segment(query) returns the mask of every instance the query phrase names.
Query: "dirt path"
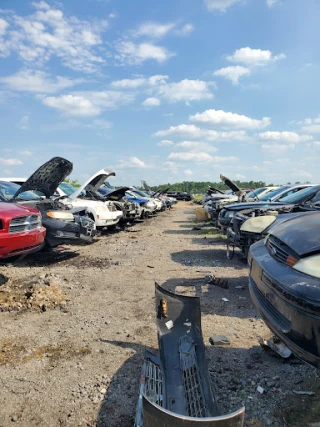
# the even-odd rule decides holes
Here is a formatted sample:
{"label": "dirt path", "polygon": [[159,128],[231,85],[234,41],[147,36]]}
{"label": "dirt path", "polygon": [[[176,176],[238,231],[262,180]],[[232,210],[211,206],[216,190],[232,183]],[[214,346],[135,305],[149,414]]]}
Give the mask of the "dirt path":
{"label": "dirt path", "polygon": [[[312,390],[319,394],[318,375],[315,370],[301,363],[285,363],[266,354],[258,345],[257,336],[269,336],[269,331],[261,320],[257,318],[247,290],[248,268],[236,255],[233,261],[226,260],[224,243],[216,236],[204,235],[202,231],[194,230],[194,205],[180,202],[173,210],[135,226],[136,232],[122,232],[101,237],[98,242],[89,246],[69,246],[66,251],[51,257],[40,255],[28,258],[18,266],[1,265],[0,272],[8,281],[0,277],[0,307],[7,311],[0,312],[0,427],[15,425],[26,427],[90,426],[109,427],[131,427],[136,405],[140,372],[145,346],[158,347],[154,316],[154,285],[155,279],[169,289],[188,294],[201,296],[203,329],[211,378],[216,388],[222,410],[228,412],[244,404],[247,408],[246,426],[308,426],[309,422],[317,420],[318,398],[295,396],[293,390]],[[230,288],[226,290],[204,283],[204,276],[209,273],[228,279]],[[230,347],[214,348],[207,343],[212,334],[225,334],[231,341]],[[266,392],[259,394],[256,390],[260,384]],[[230,302],[222,302],[224,296]]]}

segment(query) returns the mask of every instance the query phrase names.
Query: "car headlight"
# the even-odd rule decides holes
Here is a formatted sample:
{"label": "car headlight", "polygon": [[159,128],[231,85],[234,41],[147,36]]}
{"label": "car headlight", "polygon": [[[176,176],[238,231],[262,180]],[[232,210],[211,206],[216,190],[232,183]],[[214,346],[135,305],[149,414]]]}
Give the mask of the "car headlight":
{"label": "car headlight", "polygon": [[71,212],[61,211],[50,211],[46,213],[48,214],[47,215],[52,218],[61,220],[66,221],[74,221],[74,217],[72,213]]}
{"label": "car headlight", "polygon": [[275,222],[276,218],[275,216],[258,216],[260,217],[255,217],[247,219],[242,225],[240,229],[241,231],[255,233],[261,233],[273,223]]}
{"label": "car headlight", "polygon": [[235,214],[235,212],[233,211],[227,211],[225,215],[225,218],[232,218]]}
{"label": "car headlight", "polygon": [[95,208],[96,212],[108,212],[108,211],[107,207],[103,206],[98,206]]}
{"label": "car headlight", "polygon": [[320,278],[320,255],[318,254],[319,255],[315,255],[302,259],[300,259],[297,263],[292,266],[292,268],[298,271],[313,277]]}

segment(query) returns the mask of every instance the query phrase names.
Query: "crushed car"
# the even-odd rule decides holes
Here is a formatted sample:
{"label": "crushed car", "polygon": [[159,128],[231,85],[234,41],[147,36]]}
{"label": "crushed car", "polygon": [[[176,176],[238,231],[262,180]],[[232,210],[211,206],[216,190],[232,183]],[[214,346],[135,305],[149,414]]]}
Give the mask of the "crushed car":
{"label": "crushed car", "polygon": [[309,212],[300,214],[278,225],[273,226],[266,238],[252,245],[249,252],[248,261],[250,266],[249,287],[251,297],[258,311],[269,328],[292,352],[303,360],[320,369],[320,310],[319,306],[320,294],[320,212]]}
{"label": "crushed car", "polygon": [[140,213],[139,218],[141,219],[145,219],[153,215],[156,211],[157,206],[156,203],[151,200],[147,197],[144,197],[137,193],[130,190],[129,190],[127,191],[126,192],[126,196],[127,200],[138,204],[140,208]]}
{"label": "crushed car", "polygon": [[69,207],[56,200],[51,199],[58,185],[71,173],[73,167],[71,162],[61,157],[55,157],[42,165],[21,185],[6,181],[0,180],[0,201],[21,204],[27,207],[33,207],[37,209],[41,212],[43,225],[46,229],[45,246],[49,248],[55,247],[66,243],[70,241],[82,240],[91,242],[96,234],[96,228],[94,223],[86,214],[85,207],[80,207],[71,211]]}
{"label": "crushed car", "polygon": [[219,213],[218,220],[218,225],[221,230],[226,233],[232,219],[236,213],[249,209],[269,208],[271,210],[280,208],[290,204],[294,211],[307,210],[311,206],[316,206],[320,201],[320,185],[313,185],[313,186],[305,188],[281,199],[281,201],[273,202],[252,202],[232,204],[224,207]]}
{"label": "crushed car", "polygon": [[41,214],[38,209],[31,207],[26,207],[22,205],[0,202],[0,259],[26,255],[37,251],[43,248],[46,231],[42,224]]}
{"label": "crushed car", "polygon": [[70,184],[66,185],[60,185],[57,189],[60,195],[59,200],[66,205],[74,208],[80,206],[85,206],[89,216],[95,223],[97,228],[101,229],[107,227],[115,226],[123,216],[122,210],[117,208],[117,207],[113,202],[104,200],[101,194],[97,191],[109,176],[114,176],[115,172],[104,169],[98,171],[85,182],[84,184],[77,188],[72,187]]}
{"label": "crushed car", "polygon": [[104,200],[112,201],[117,208],[123,212],[123,216],[120,220],[125,222],[132,221],[141,216],[139,204],[136,202],[129,201],[126,196],[126,192],[131,188],[127,187],[121,187],[111,190],[103,184],[98,190],[99,193]]}
{"label": "crushed car", "polygon": [[244,406],[235,412],[228,414],[221,414],[215,397],[211,388],[205,355],[205,347],[202,336],[200,298],[174,294],[156,284],[156,317],[158,333],[159,355],[146,350],[141,374],[140,387],[135,422],[135,427],[181,427],[185,426],[222,427],[240,427],[244,425]]}

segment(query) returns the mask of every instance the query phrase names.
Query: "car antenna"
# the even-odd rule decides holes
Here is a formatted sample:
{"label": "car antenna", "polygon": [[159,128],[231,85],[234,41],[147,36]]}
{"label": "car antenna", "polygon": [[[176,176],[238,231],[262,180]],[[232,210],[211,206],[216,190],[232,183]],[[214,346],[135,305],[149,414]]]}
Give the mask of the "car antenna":
{"label": "car antenna", "polygon": [[254,190],[255,189],[250,190],[254,193],[254,194],[257,202],[259,200],[258,196]]}

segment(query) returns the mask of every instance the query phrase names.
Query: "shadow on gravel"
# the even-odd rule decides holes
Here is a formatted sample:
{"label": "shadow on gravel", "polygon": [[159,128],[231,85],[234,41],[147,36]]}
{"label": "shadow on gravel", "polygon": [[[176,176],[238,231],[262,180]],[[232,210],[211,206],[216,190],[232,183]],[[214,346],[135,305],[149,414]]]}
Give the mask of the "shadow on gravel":
{"label": "shadow on gravel", "polygon": [[190,229],[178,230],[167,230],[163,232],[163,234],[172,235],[188,235],[195,234],[199,233],[191,228]]}
{"label": "shadow on gravel", "polygon": [[70,260],[80,255],[76,252],[67,250],[65,251],[39,252],[33,255],[31,255],[16,263],[14,263],[14,266],[19,268],[32,267],[42,267],[56,264],[65,261]]}
{"label": "shadow on gravel", "polygon": [[[248,285],[248,281],[247,277],[232,278],[228,277],[223,277],[228,280],[229,289],[225,289],[212,285],[206,283],[203,276],[199,278],[184,278],[170,279],[161,285],[166,289],[172,292],[179,294],[193,296],[197,296],[201,298],[201,308],[202,314],[216,315],[229,317],[246,318],[255,318],[259,317],[249,295]],[[230,302],[224,302],[221,298],[227,298]],[[235,288],[240,285],[243,288]]]}
{"label": "shadow on gravel", "polygon": [[[118,341],[100,340],[104,343],[134,351],[135,353],[130,357],[127,360],[115,374],[112,379],[109,385],[105,396],[98,413],[96,427],[132,427],[135,413],[139,389],[139,383],[144,355],[146,347],[140,344]],[[150,351],[154,352],[154,349],[148,348]]]}
{"label": "shadow on gravel", "polygon": [[183,265],[188,265],[206,267],[233,267],[234,263],[230,262],[226,257],[226,250],[214,247],[210,245],[210,249],[204,250],[187,250],[179,252],[172,253],[171,256],[172,260]]}

